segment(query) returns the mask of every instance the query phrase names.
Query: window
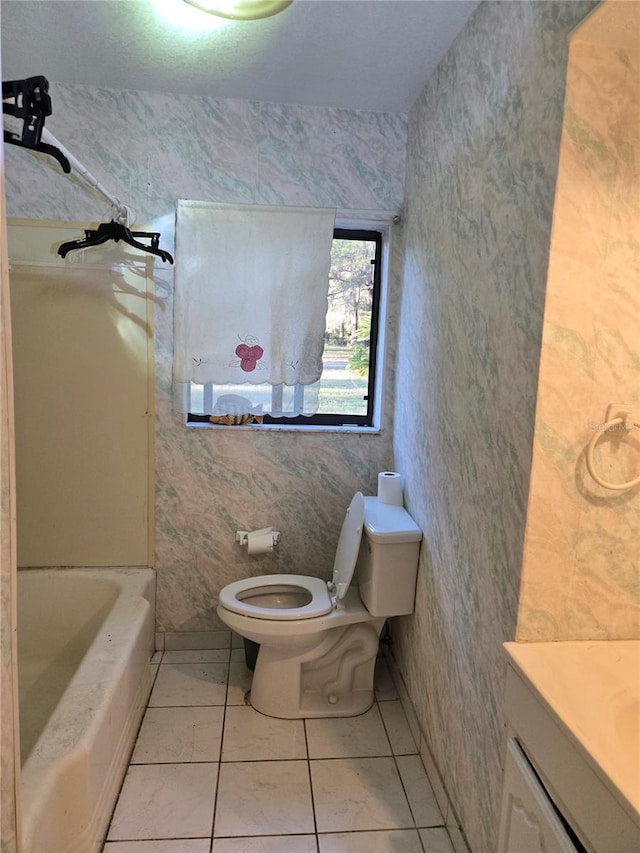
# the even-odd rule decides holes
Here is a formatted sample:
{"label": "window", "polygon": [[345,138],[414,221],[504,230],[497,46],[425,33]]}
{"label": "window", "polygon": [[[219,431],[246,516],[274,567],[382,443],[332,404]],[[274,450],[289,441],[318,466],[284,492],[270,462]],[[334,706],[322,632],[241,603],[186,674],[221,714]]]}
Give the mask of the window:
{"label": "window", "polygon": [[[271,413],[262,415],[262,422],[267,425],[340,426],[374,426],[381,287],[383,235],[381,231],[336,228],[333,235],[325,336],[321,379],[312,386],[298,385],[293,386],[243,383],[238,385],[190,384],[191,403],[187,423],[210,422],[209,413],[225,416],[226,400],[239,397],[250,398],[253,412],[260,414],[262,406]],[[314,414],[305,415],[305,398],[309,402],[312,395]],[[278,417],[278,411],[288,413]]]}

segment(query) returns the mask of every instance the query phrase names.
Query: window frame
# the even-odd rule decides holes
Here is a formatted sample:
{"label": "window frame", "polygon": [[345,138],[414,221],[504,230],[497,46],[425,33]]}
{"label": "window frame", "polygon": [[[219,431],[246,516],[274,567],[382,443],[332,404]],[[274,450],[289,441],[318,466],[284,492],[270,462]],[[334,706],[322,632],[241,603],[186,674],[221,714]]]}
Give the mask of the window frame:
{"label": "window frame", "polygon": [[[386,227],[377,222],[353,225],[342,222],[334,226],[333,239],[347,239],[375,243],[375,253],[371,263],[373,267],[373,283],[369,345],[369,360],[368,383],[364,398],[367,403],[367,411],[363,414],[317,413],[310,415],[285,416],[275,417],[266,413],[262,417],[262,423],[248,425],[251,429],[272,428],[292,428],[297,429],[303,427],[333,429],[352,428],[375,429],[380,409],[381,383],[378,376],[382,363],[382,338],[381,334],[383,307],[383,268],[387,259],[386,247],[387,231]],[[209,421],[209,414],[198,414],[189,412],[186,419],[187,426],[217,426]]]}

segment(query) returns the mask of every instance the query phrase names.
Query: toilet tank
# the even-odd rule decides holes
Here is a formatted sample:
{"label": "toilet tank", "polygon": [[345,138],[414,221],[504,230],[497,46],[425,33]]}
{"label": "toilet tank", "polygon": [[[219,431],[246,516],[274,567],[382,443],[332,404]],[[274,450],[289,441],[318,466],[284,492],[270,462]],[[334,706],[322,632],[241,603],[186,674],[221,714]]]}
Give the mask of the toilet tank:
{"label": "toilet tank", "polygon": [[413,613],[419,552],[422,531],[403,507],[381,503],[377,497],[365,497],[364,529],[356,567],[360,596],[371,615],[388,617]]}

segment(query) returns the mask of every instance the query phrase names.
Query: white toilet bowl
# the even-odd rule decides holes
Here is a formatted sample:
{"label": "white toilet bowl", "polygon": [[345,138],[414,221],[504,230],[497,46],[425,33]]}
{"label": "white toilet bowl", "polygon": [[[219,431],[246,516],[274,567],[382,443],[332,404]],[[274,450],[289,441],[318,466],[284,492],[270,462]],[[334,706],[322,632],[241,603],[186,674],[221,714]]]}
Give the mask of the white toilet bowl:
{"label": "white toilet bowl", "polygon": [[[365,514],[365,498],[357,492],[347,511],[337,549],[332,582],[328,583],[315,577],[282,574],[244,579],[224,587],[220,594],[217,612],[221,620],[240,635],[260,645],[251,690],[251,704],[257,710],[270,716],[285,718],[351,716],[363,713],[373,704],[373,676],[380,632],[388,615],[397,615],[397,609],[386,594],[382,599],[391,604],[390,612],[381,612],[374,606],[365,606],[357,586],[350,584],[359,554]],[[393,507],[408,519],[414,559],[409,583],[412,587],[410,610],[404,600],[400,612],[412,612],[420,532],[403,508]],[[369,541],[362,560],[365,565],[371,550]],[[394,585],[404,580],[401,573],[392,579]],[[382,535],[378,528],[369,535]]]}
{"label": "white toilet bowl", "polygon": [[[251,687],[250,702],[255,709],[270,716],[292,719],[306,717],[350,716],[365,712],[373,703],[373,670],[378,649],[378,638],[385,621],[384,617],[373,618],[359,598],[357,588],[351,588],[342,607],[329,610],[322,615],[297,618],[268,619],[236,612],[218,607],[219,616],[232,630],[260,645]],[[299,595],[298,576],[277,575],[260,581],[287,578],[296,582],[290,588],[295,596]],[[282,600],[286,600],[288,592],[278,592]],[[327,584],[320,581],[327,599]],[[302,581],[318,581],[314,578],[302,578]],[[277,590],[287,589],[283,584],[278,584]]]}

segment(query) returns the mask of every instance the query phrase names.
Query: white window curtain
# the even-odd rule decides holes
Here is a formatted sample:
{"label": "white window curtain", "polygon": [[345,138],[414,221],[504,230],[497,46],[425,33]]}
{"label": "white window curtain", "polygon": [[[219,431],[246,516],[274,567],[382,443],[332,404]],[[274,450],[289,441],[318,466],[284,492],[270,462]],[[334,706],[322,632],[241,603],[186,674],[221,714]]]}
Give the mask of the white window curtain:
{"label": "white window curtain", "polygon": [[[310,414],[314,394],[308,393],[302,410],[300,389],[320,384],[335,210],[277,206],[232,205],[180,200],[177,205],[174,316],[174,407],[181,411],[199,411],[205,414],[256,411],[283,414]],[[298,407],[282,402],[297,397]],[[223,395],[217,386],[225,386]]]}

